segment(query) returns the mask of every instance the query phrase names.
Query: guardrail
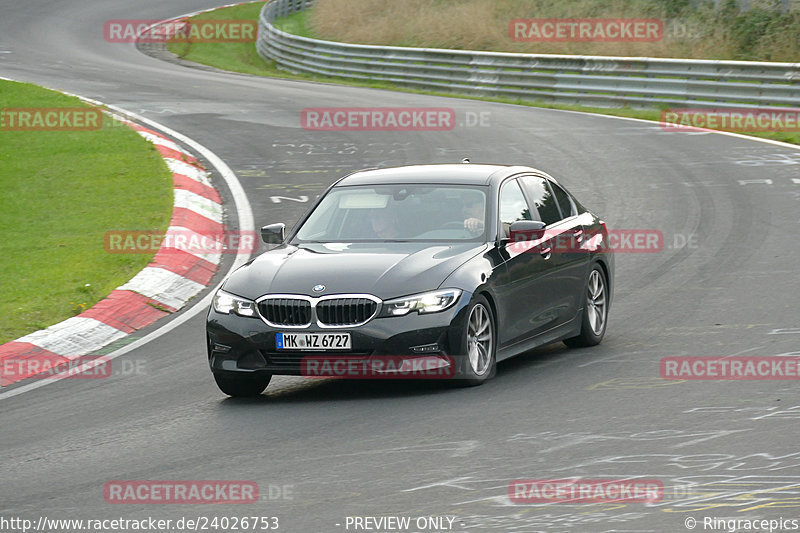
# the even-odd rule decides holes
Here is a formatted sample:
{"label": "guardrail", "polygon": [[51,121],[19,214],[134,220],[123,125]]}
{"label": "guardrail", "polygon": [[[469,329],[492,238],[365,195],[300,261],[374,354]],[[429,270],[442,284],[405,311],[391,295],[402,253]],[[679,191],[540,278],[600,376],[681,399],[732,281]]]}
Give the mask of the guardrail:
{"label": "guardrail", "polygon": [[277,29],[272,24],[276,19],[311,7],[315,0],[273,0],[264,6],[259,17],[258,53],[265,59],[274,61],[279,68],[292,72],[361,80],[388,82],[418,89],[589,105],[651,107],[672,106],[713,107],[763,107],[767,106],[800,107],[800,63],[783,63],[619,57],[523,54],[361,45],[318,40],[292,35]]}

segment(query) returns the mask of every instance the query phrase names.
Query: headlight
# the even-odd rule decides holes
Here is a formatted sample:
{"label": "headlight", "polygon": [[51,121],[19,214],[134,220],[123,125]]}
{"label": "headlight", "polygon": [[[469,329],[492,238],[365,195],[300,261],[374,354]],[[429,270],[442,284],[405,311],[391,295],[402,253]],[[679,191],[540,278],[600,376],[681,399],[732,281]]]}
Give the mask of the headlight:
{"label": "headlight", "polygon": [[450,307],[458,300],[462,293],[461,289],[447,289],[424,293],[396,299],[384,302],[382,309],[381,316],[387,317],[394,316],[402,316],[414,311],[421,314],[426,313],[433,313],[445,310]]}
{"label": "headlight", "polygon": [[213,306],[216,311],[223,314],[229,314],[232,312],[240,316],[253,317],[257,316],[254,302],[228,293],[222,290],[218,290],[213,299]]}

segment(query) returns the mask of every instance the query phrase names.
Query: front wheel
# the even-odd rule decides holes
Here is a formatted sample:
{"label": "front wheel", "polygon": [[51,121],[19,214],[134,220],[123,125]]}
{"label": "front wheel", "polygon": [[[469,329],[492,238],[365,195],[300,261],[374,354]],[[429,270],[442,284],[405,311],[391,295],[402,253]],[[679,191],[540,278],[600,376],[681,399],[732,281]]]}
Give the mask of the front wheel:
{"label": "front wheel", "polygon": [[271,374],[267,374],[259,373],[253,374],[233,375],[229,373],[214,373],[215,380],[220,390],[227,395],[234,397],[254,397],[260,395],[267,387],[271,379]]}
{"label": "front wheel", "polygon": [[595,265],[590,272],[587,282],[580,335],[564,340],[565,345],[572,347],[588,347],[598,345],[605,335],[608,312],[608,295],[606,279],[601,267]]}
{"label": "front wheel", "polygon": [[477,296],[470,305],[468,309],[466,326],[462,339],[464,349],[460,352],[465,355],[458,366],[461,367],[460,377],[464,386],[475,386],[483,383],[494,376],[496,368],[496,351],[495,328],[493,313],[485,297]]}

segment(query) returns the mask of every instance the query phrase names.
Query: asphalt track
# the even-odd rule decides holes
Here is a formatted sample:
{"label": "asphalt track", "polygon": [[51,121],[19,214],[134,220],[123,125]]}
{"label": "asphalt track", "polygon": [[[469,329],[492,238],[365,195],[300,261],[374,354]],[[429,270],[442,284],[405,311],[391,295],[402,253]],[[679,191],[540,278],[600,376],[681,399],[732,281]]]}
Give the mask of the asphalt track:
{"label": "asphalt track", "polygon": [[[659,360],[667,356],[765,356],[799,353],[800,324],[797,232],[800,227],[800,151],[789,147],[715,134],[667,133],[654,124],[589,115],[302,82],[272,80],[184,67],[145,56],[132,45],[104,42],[103,23],[109,19],[158,19],[216,5],[212,0],[16,2],[0,3],[0,75],[77,93],[128,109],[183,133],[214,151],[237,173],[252,206],[256,225],[297,220],[311,198],[342,173],[367,166],[456,161],[468,155],[474,162],[527,164],[551,172],[613,228],[662,230],[666,240],[663,252],[617,255],[616,296],[605,341],[597,348],[573,351],[556,344],[499,365],[496,379],[479,388],[459,389],[433,383],[321,381],[276,377],[262,398],[248,401],[228,399],[217,390],[206,366],[203,313],[114,362],[141,365],[142,371],[96,380],[66,380],[0,400],[0,517],[99,518],[277,516],[286,533],[346,531],[346,516],[451,516],[454,531],[686,531],[685,519],[696,518],[701,532],[704,517],[800,519],[800,450],[796,444],[800,402],[796,381],[666,381],[659,376]],[[390,106],[453,107],[461,125],[448,132],[307,132],[299,126],[303,107]],[[512,504],[506,499],[509,482],[516,479],[619,478],[627,476],[660,480],[666,489],[661,502]],[[253,480],[262,488],[259,502],[247,505],[108,504],[103,497],[103,485],[113,480]],[[466,127],[468,113],[487,113],[489,126]]]}

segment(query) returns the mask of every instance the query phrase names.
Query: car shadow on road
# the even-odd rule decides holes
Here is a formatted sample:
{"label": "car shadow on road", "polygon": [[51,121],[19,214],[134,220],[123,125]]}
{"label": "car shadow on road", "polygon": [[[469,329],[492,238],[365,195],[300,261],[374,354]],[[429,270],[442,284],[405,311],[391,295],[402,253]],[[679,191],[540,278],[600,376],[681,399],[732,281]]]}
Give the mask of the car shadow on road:
{"label": "car shadow on road", "polygon": [[253,398],[228,398],[222,401],[226,405],[270,404],[334,401],[351,401],[438,395],[459,389],[454,383],[441,380],[391,380],[387,379],[371,380],[337,379],[311,379],[299,377],[297,378],[284,378],[279,384],[273,384],[260,396]]}
{"label": "car shadow on road", "polygon": [[511,358],[498,363],[496,378],[511,377],[524,374],[526,377],[535,372],[535,368],[547,363],[556,362],[577,351],[575,349],[571,349],[560,342],[550,344],[533,349]]}
{"label": "car shadow on road", "polygon": [[523,378],[527,381],[535,377],[537,367],[556,360],[573,351],[567,348],[561,343],[540,347],[498,364],[496,377],[479,387],[467,387],[457,379],[375,379],[371,380],[359,379],[325,379],[294,377],[275,377],[269,387],[262,395],[252,398],[224,398],[221,403],[224,407],[270,404],[293,404],[306,402],[357,401],[381,399],[400,399],[412,397],[427,397],[457,395],[483,396],[490,393],[497,387],[507,386],[509,382]]}

